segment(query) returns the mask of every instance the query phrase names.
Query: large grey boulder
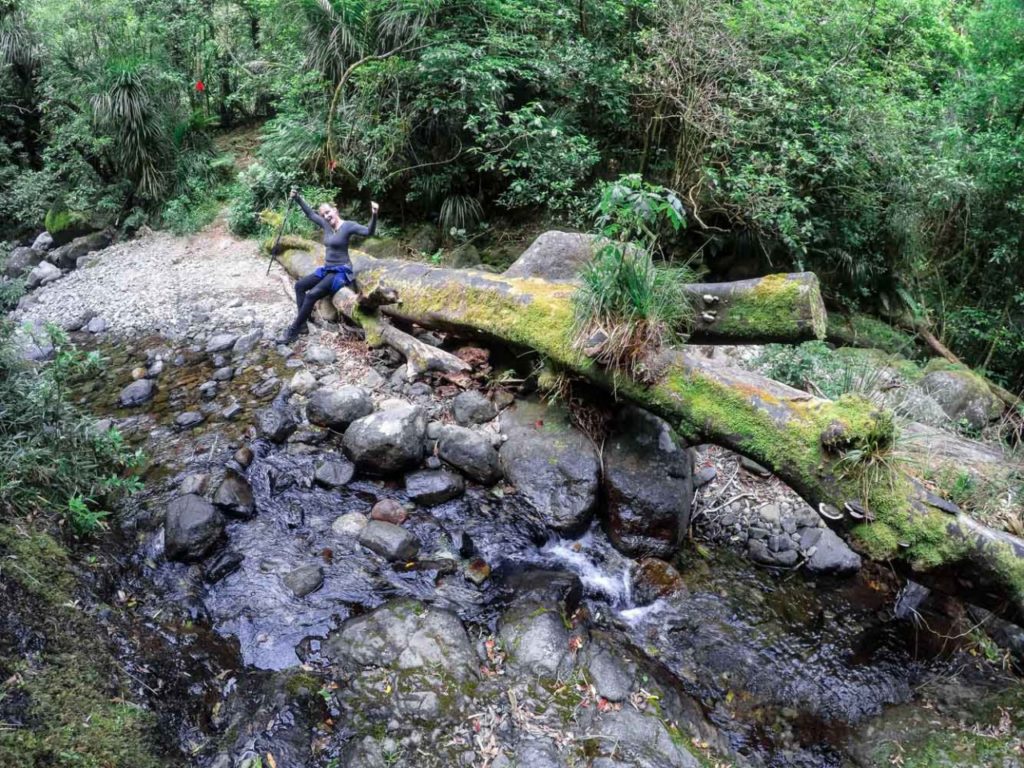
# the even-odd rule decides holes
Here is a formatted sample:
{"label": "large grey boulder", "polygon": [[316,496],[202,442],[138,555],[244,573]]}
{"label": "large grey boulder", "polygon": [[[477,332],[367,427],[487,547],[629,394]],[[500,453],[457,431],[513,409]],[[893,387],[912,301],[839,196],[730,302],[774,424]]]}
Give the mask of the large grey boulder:
{"label": "large grey boulder", "polygon": [[132,382],[123,388],[119,396],[119,401],[122,407],[134,407],[139,406],[151,400],[154,396],[156,392],[156,383],[149,379],[140,379]]}
{"label": "large grey boulder", "polygon": [[690,507],[693,496],[693,461],[691,451],[676,438],[668,424],[662,419],[635,407],[628,407],[619,412],[613,431],[604,448],[605,526],[615,548],[631,556],[671,557],[676,551],[689,524]]}
{"label": "large grey boulder", "polygon": [[95,251],[108,247],[113,241],[114,235],[113,231],[108,229],[79,237],[67,244],[51,250],[46,254],[46,260],[63,270],[70,270],[75,268],[79,258]]}
{"label": "large grey boulder", "polygon": [[53,247],[54,241],[53,237],[48,231],[42,231],[33,241],[31,248],[36,251],[43,253],[49,250]]}
{"label": "large grey boulder", "polygon": [[457,423],[461,425],[481,424],[491,421],[497,414],[497,409],[492,401],[482,393],[476,390],[468,390],[456,396],[453,401],[453,414]]}
{"label": "large grey boulder", "polygon": [[21,276],[27,270],[34,268],[44,260],[44,253],[34,248],[23,247],[19,247],[12,250],[5,264],[4,271],[5,277],[14,278]]}
{"label": "large grey boulder", "polygon": [[438,441],[438,454],[441,459],[461,471],[473,480],[486,485],[491,485],[501,477],[498,454],[487,435],[463,427],[448,425],[442,427]]}
{"label": "large grey boulder", "polygon": [[363,667],[384,667],[403,671],[440,669],[457,680],[468,680],[476,675],[476,656],[462,623],[455,614],[409,599],[398,599],[390,602],[364,615],[347,621],[337,630],[330,633],[323,646],[323,654],[335,664]]}
{"label": "large grey boulder", "polygon": [[983,379],[969,371],[963,370],[940,370],[929,373],[913,385],[914,388],[931,397],[942,409],[955,425],[964,419],[972,428],[980,430],[999,417],[1003,410],[1003,403],[990,389]]}
{"label": "large grey boulder", "polygon": [[359,533],[359,543],[390,561],[406,562],[414,559],[419,552],[420,542],[412,533],[392,523],[381,520],[370,519]]}
{"label": "large grey boulder", "polygon": [[551,528],[563,532],[574,532],[584,529],[591,518],[598,497],[600,478],[600,460],[591,441],[571,424],[564,409],[544,406],[533,401],[520,401],[501,413],[501,430],[508,438],[499,451],[499,463],[505,477]]}
{"label": "large grey boulder", "polygon": [[503,615],[500,624],[499,635],[502,645],[508,655],[507,665],[514,671],[521,674],[547,678],[564,679],[572,672],[573,660],[570,650],[570,636],[559,610],[533,603],[524,602],[514,606]]}
{"label": "large grey boulder", "polygon": [[298,421],[294,412],[289,406],[278,406],[263,409],[256,413],[257,425],[260,434],[270,441],[277,443],[282,443],[294,432],[298,425]]}
{"label": "large grey boulder", "polygon": [[593,258],[595,237],[587,234],[556,231],[549,231],[541,234],[504,273],[504,277],[525,278],[533,277],[556,281],[566,281],[575,279],[581,268]]}
{"label": "large grey boulder", "polygon": [[425,506],[433,506],[450,500],[464,493],[465,483],[462,477],[455,473],[444,470],[422,470],[407,475],[405,479],[406,492],[410,499],[416,503]]}
{"label": "large grey boulder", "polygon": [[26,280],[26,288],[32,290],[42,285],[45,285],[61,278],[63,274],[59,268],[47,262],[41,262],[32,269]]}
{"label": "large grey boulder", "polygon": [[324,387],[311,394],[307,407],[307,416],[311,423],[339,431],[346,429],[351,423],[373,413],[373,404],[368,392],[360,387],[348,385],[336,388]]}
{"label": "large grey boulder", "polygon": [[344,453],[356,464],[358,469],[371,473],[382,474],[399,473],[418,464],[422,460],[427,418],[422,408],[404,402],[382,411],[360,418],[351,424],[345,434],[343,442]]}
{"label": "large grey boulder", "polygon": [[164,522],[165,540],[165,555],[169,560],[192,561],[201,559],[213,549],[223,535],[225,523],[224,517],[213,505],[198,495],[188,494],[175,499],[168,505]]}
{"label": "large grey boulder", "polygon": [[[862,563],[860,556],[850,549],[848,545],[831,529],[807,528],[802,536],[800,546],[811,553],[805,564],[805,568],[812,573],[822,574],[843,575],[853,574],[860,570]],[[810,535],[814,535],[817,539],[813,545],[804,548],[804,542]],[[816,535],[815,531],[821,531],[820,535]]]}

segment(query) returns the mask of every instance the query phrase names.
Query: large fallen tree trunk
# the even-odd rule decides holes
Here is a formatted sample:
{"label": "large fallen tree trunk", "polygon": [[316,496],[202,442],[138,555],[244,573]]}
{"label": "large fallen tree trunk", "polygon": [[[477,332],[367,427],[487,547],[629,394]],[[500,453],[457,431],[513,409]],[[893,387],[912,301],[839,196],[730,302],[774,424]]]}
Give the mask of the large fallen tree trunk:
{"label": "large fallen tree trunk", "polygon": [[[601,368],[573,345],[573,285],[532,278],[509,278],[476,271],[443,269],[417,263],[375,259],[358,253],[353,256],[359,287],[365,294],[384,287],[396,291],[401,302],[380,308],[386,315],[426,327],[493,339],[534,350],[547,360],[664,417],[690,442],[712,442],[732,449],[767,466],[815,507],[824,503],[840,510],[848,503],[867,509],[867,519],[859,522],[846,517],[827,522],[844,533],[854,546],[870,557],[904,562],[914,570],[954,580],[945,587],[962,594],[969,589],[970,599],[1019,624],[1024,624],[1024,541],[981,525],[926,491],[895,457],[896,432],[891,414],[854,395],[834,401],[823,400],[749,372],[718,365],[680,349],[663,350],[646,361],[649,383],[640,383]],[[306,271],[299,258],[283,260],[295,275]]]}

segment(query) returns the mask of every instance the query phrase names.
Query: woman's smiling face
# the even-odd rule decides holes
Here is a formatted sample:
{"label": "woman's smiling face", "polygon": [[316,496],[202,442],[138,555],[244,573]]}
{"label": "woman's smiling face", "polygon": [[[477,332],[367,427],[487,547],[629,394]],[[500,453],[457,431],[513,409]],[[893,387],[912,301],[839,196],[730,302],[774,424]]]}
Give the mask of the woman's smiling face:
{"label": "woman's smiling face", "polygon": [[329,204],[325,203],[320,206],[318,210],[320,214],[335,230],[339,228],[341,221],[337,209]]}

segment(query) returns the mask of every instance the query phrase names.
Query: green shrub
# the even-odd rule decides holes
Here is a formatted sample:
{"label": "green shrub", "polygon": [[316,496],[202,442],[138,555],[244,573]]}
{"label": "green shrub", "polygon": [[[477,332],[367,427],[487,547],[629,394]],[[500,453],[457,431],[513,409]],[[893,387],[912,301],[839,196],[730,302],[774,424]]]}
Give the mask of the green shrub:
{"label": "green shrub", "polygon": [[117,430],[97,431],[94,420],[77,410],[69,401],[68,388],[75,380],[94,374],[103,361],[97,353],[82,354],[68,342],[66,335],[54,326],[47,328],[48,342],[54,346],[53,360],[39,367],[25,363],[20,357],[10,322],[0,324],[0,509],[5,514],[47,513],[66,519],[77,533],[87,533],[101,525],[111,504],[123,494],[139,488],[134,474],[143,456],[130,450]]}

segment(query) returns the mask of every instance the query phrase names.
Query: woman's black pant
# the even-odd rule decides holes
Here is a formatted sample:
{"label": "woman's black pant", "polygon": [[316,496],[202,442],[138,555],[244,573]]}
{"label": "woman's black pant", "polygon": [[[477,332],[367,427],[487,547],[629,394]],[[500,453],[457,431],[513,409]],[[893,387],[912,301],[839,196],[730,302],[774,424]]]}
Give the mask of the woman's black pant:
{"label": "woman's black pant", "polygon": [[319,278],[314,272],[296,281],[295,286],[296,300],[298,308],[298,314],[292,328],[297,331],[302,329],[312,313],[317,301],[333,294],[332,285],[336,277],[335,273],[326,273],[323,278]]}

